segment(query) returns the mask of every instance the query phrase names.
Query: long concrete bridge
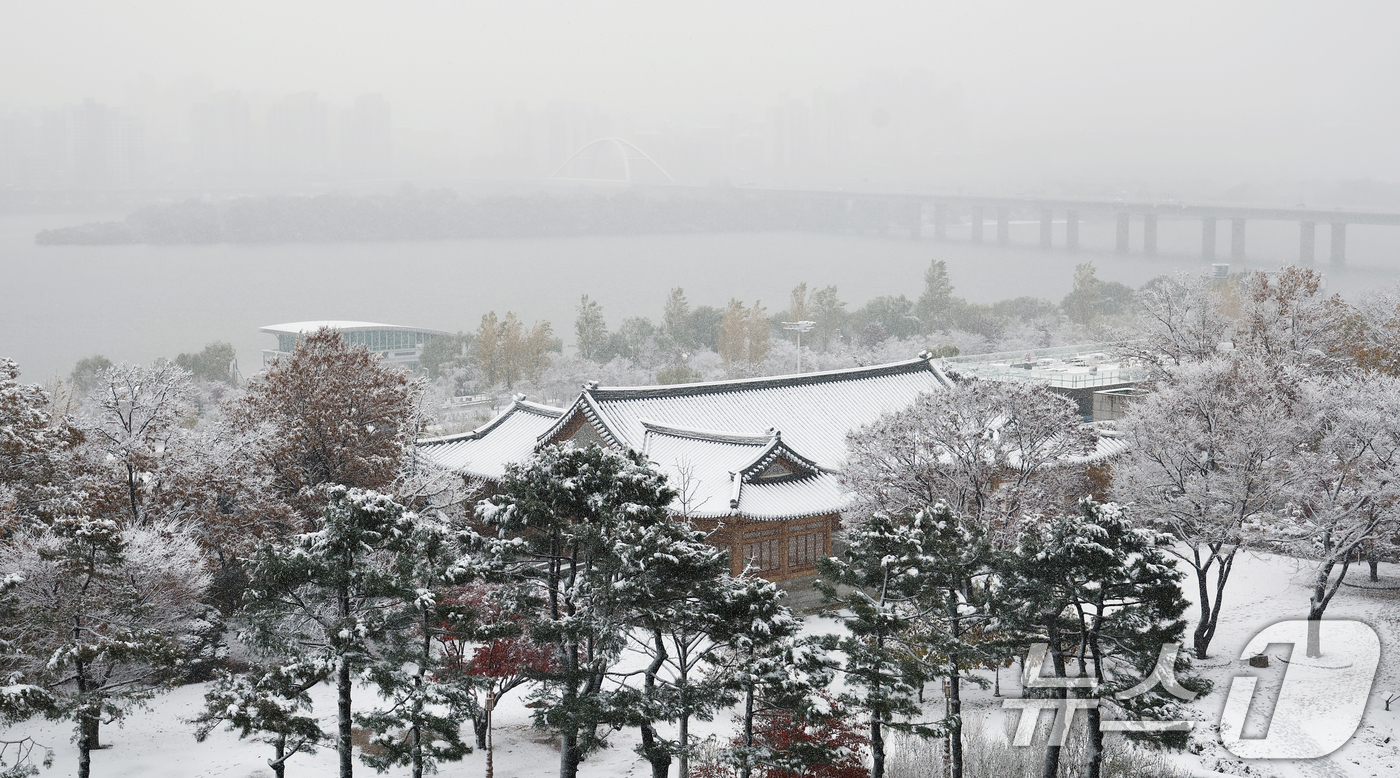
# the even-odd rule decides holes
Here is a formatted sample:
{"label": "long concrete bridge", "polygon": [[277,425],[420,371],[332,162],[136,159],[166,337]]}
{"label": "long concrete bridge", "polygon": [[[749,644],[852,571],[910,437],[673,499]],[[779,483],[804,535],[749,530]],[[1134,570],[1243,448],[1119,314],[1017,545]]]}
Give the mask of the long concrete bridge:
{"label": "long concrete bridge", "polygon": [[1334,210],[1299,207],[1285,208],[1222,204],[1085,199],[981,196],[927,193],[891,193],[746,187],[741,190],[747,195],[781,199],[844,200],[849,210],[870,213],[874,220],[908,229],[913,237],[921,237],[925,225],[932,223],[934,239],[947,240],[948,224],[970,222],[972,243],[987,242],[987,224],[995,223],[993,238],[999,245],[1009,244],[1011,217],[1040,219],[1040,246],[1051,249],[1054,219],[1064,216],[1064,248],[1079,250],[1080,217],[1086,213],[1110,215],[1116,220],[1116,251],[1122,255],[1130,252],[1130,227],[1136,219],[1142,223],[1142,252],[1149,257],[1157,255],[1159,218],[1199,219],[1201,226],[1201,258],[1215,260],[1218,231],[1222,222],[1227,223],[1230,234],[1230,258],[1238,260],[1246,257],[1246,233],[1248,221],[1290,221],[1299,224],[1298,261],[1309,264],[1316,258],[1318,225],[1325,226],[1330,243],[1330,261],[1337,266],[1346,262],[1346,228],[1353,224],[1400,226],[1400,213],[1351,210]]}
{"label": "long concrete bridge", "polygon": [[929,196],[920,200],[931,206],[935,238],[945,239],[950,208],[965,209],[970,212],[973,242],[984,241],[984,225],[989,215],[996,221],[996,241],[1002,244],[1008,243],[1010,215],[1014,212],[1033,212],[1039,214],[1041,247],[1052,247],[1052,221],[1057,213],[1065,214],[1065,248],[1078,249],[1079,215],[1086,212],[1112,213],[1116,218],[1116,252],[1129,252],[1130,225],[1135,218],[1142,221],[1143,254],[1150,256],[1157,254],[1157,224],[1160,217],[1199,219],[1201,224],[1201,257],[1208,260],[1216,257],[1217,231],[1220,222],[1228,222],[1230,233],[1230,257],[1243,260],[1246,253],[1246,225],[1249,220],[1291,221],[1299,224],[1299,261],[1309,263],[1315,259],[1317,226],[1322,223],[1328,227],[1330,242],[1330,261],[1334,264],[1345,263],[1347,226],[1353,224],[1400,226],[1400,213],[1201,204],[1072,199],[1008,198],[971,196]]}

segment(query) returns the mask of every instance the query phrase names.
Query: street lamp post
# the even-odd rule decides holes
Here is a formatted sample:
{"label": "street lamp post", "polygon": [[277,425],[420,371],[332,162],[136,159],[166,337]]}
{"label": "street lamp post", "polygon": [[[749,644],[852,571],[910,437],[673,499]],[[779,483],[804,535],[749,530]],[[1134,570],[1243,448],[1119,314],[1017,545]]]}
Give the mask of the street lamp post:
{"label": "street lamp post", "polygon": [[814,321],[803,320],[795,322],[782,322],[783,329],[787,331],[793,331],[797,333],[797,373],[801,373],[801,333],[810,331],[815,325]]}

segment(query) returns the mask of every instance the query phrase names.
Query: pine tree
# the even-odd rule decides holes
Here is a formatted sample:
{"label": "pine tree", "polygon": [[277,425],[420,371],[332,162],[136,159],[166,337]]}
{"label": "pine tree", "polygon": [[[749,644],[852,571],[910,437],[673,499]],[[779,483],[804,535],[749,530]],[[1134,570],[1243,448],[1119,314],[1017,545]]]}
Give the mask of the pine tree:
{"label": "pine tree", "polygon": [[33,528],[10,538],[0,550],[0,576],[14,581],[15,612],[24,624],[13,645],[24,658],[19,668],[25,680],[46,690],[52,701],[45,714],[73,721],[79,753],[78,778],[90,776],[92,751],[99,748],[99,724],[123,718],[133,706],[154,695],[179,678],[173,671],[181,657],[179,638],[188,631],[191,613],[209,584],[209,574],[197,544],[177,527],[157,522],[143,528],[123,528],[110,519],[95,519],[80,514],[60,517],[44,528]]}
{"label": "pine tree", "polygon": [[662,334],[665,348],[674,364],[680,364],[681,354],[693,351],[699,347],[692,328],[691,313],[683,288],[675,287],[670,292],[663,309]]}
{"label": "pine tree", "polygon": [[413,778],[422,778],[425,772],[434,772],[441,761],[457,761],[471,751],[460,735],[460,721],[471,708],[470,688],[448,673],[450,658],[435,649],[454,614],[454,606],[445,600],[457,561],[456,546],[449,527],[435,515],[416,516],[407,542],[397,546],[393,566],[400,583],[400,600],[388,607],[398,612],[392,620],[404,626],[386,633],[375,660],[364,673],[388,705],[354,716],[361,725],[374,734],[372,741],[381,752],[363,754],[361,759],[381,773],[395,766],[409,766]]}
{"label": "pine tree", "polygon": [[405,552],[417,519],[384,494],[338,486],[328,488],[329,499],[317,529],[294,537],[288,546],[264,544],[248,565],[249,584],[242,614],[247,641],[265,656],[298,665],[317,665],[325,678],[333,677],[337,688],[338,748],[341,778],[350,778],[353,771],[351,736],[353,679],[379,659],[378,647],[388,633],[411,627],[393,605],[410,596],[395,564],[397,555]]}
{"label": "pine tree", "polygon": [[[1099,689],[1101,704],[1150,675],[1164,645],[1180,642],[1186,623],[1180,618],[1187,605],[1178,588],[1182,577],[1164,550],[1173,542],[1172,537],[1134,526],[1121,506],[1084,500],[1078,512],[1027,525],[1016,547],[999,565],[1002,584],[996,594],[1002,616],[1024,644],[1047,643],[1055,677],[1090,677]],[[1170,719],[1177,713],[1177,705],[1160,686],[1129,699],[1113,701],[1136,719]],[[1100,708],[1089,708],[1089,777],[1099,778],[1103,755]],[[1052,743],[1047,749],[1042,776],[1052,778],[1059,772],[1060,748]],[[1195,679],[1181,678],[1195,692],[1208,688]],[[1063,699],[1068,690],[1058,687],[1051,692]]]}
{"label": "pine tree", "polygon": [[[870,738],[874,778],[884,776],[884,729],[889,728],[929,737],[947,733],[953,744],[952,776],[961,778],[960,665],[971,662],[976,649],[963,639],[969,608],[964,595],[972,577],[981,572],[988,560],[986,543],[975,524],[962,523],[944,503],[899,521],[880,512],[849,531],[847,544],[839,556],[817,562],[822,578],[818,585],[829,601],[841,603],[848,635],[835,641],[833,646],[847,657],[844,670],[848,683],[860,690],[856,703],[871,714]],[[938,674],[949,680],[951,710],[946,718],[935,726],[906,720],[922,711],[916,701],[926,680]]]}
{"label": "pine tree", "polygon": [[[691,745],[689,726],[692,716],[710,716],[733,696],[720,677],[702,670],[715,661],[725,635],[730,629],[728,603],[749,593],[749,582],[730,576],[727,554],[704,541],[703,535],[677,520],[657,526],[648,551],[656,561],[648,575],[636,581],[629,636],[636,652],[650,660],[642,675],[641,688],[620,688],[615,704],[625,713],[625,721],[641,730],[641,745],[638,750],[652,765],[654,778],[666,778],[673,756],[679,757],[681,778],[688,776]],[[657,723],[677,721],[677,739],[671,742],[658,736]]]}
{"label": "pine tree", "polygon": [[666,508],[676,495],[640,454],[568,445],[541,450],[525,463],[508,465],[500,494],[478,505],[477,514],[498,536],[474,535],[471,544],[483,569],[515,592],[520,601],[530,604],[530,637],[554,647],[556,659],[542,676],[535,698],[545,704],[536,715],[537,723],[561,737],[560,777],[574,778],[585,755],[606,745],[598,729],[618,715],[610,707],[604,684],[626,645],[626,622],[636,602],[630,592],[653,573],[655,544],[671,531]]}
{"label": "pine tree", "polygon": [[314,663],[258,665],[241,674],[220,671],[205,696],[205,709],[194,721],[197,725],[195,737],[201,743],[222,723],[238,733],[241,739],[255,736],[274,747],[274,756],[267,762],[277,778],[284,778],[286,761],[299,752],[314,753],[318,743],[326,737],[317,718],[311,715],[311,703],[308,690],[325,678],[323,668]]}

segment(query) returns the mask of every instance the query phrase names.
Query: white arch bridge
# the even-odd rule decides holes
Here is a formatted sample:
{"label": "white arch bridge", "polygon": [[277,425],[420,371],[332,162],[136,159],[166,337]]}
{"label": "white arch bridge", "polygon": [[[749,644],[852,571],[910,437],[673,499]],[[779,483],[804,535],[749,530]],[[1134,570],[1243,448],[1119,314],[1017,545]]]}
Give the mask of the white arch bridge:
{"label": "white arch bridge", "polygon": [[607,183],[653,183],[674,182],[673,178],[652,158],[634,144],[621,138],[607,137],[592,141],[573,153],[547,180]]}

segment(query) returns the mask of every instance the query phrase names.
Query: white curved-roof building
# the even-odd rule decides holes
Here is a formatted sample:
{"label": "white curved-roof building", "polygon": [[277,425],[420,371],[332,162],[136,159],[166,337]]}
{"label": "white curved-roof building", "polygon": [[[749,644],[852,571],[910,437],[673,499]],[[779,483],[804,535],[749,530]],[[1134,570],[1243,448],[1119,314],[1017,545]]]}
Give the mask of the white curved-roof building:
{"label": "white curved-roof building", "polygon": [[424,345],[446,332],[422,328],[358,321],[324,320],[269,325],[259,329],[278,338],[278,348],[263,350],[264,367],[278,357],[291,353],[301,337],[323,328],[338,330],[345,340],[354,345],[363,345],[380,354],[386,363],[403,367],[408,370],[417,370]]}

